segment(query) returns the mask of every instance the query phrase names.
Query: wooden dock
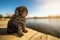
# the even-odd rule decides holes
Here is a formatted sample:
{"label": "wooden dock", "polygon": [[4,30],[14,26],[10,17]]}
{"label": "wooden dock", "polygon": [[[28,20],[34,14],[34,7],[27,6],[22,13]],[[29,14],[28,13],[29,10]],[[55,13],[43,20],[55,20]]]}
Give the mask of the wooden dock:
{"label": "wooden dock", "polygon": [[27,28],[28,32],[29,33],[24,33],[24,36],[20,37],[17,37],[17,34],[9,35],[0,35],[0,40],[60,40],[60,38],[58,38],[48,35],[41,33],[31,29]]}

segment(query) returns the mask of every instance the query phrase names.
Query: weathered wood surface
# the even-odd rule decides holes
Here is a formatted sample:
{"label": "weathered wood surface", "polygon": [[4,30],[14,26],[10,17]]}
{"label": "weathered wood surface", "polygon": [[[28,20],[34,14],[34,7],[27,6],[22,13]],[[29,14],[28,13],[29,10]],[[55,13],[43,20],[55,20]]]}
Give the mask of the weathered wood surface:
{"label": "weathered wood surface", "polygon": [[24,33],[24,36],[20,37],[17,37],[17,34],[9,35],[5,34],[7,35],[0,35],[0,40],[60,40],[60,39],[52,36],[41,33],[28,28],[27,27],[28,33]]}
{"label": "weathered wood surface", "polygon": [[10,35],[6,33],[6,29],[7,27],[6,24],[7,26],[7,21],[0,21],[0,26],[1,24],[0,29],[0,40],[60,40],[60,38],[55,38],[57,37],[52,36],[39,32],[36,31],[32,29],[28,28],[27,27],[28,33],[24,33],[24,36],[20,37],[17,37],[17,34],[12,34]]}

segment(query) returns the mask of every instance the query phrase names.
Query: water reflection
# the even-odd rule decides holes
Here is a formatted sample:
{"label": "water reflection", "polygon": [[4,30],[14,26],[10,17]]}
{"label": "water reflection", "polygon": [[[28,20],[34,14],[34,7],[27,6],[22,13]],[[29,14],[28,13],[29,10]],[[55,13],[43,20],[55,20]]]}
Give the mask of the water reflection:
{"label": "water reflection", "polygon": [[41,32],[55,36],[60,38],[60,19],[27,19],[27,26],[40,32]]}

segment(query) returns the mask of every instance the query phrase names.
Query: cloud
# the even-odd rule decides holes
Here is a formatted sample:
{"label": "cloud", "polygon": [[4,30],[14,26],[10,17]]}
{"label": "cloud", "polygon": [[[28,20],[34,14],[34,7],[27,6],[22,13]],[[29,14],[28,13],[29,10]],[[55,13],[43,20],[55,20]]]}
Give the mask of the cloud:
{"label": "cloud", "polygon": [[60,0],[37,0],[35,1],[39,4],[35,6],[37,7],[36,8],[38,12],[38,14],[44,16],[49,15],[60,14]]}

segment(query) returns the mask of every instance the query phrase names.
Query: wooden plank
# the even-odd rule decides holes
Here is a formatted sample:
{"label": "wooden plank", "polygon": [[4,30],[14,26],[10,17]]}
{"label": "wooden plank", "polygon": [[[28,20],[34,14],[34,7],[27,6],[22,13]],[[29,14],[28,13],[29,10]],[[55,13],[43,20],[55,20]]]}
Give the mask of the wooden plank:
{"label": "wooden plank", "polygon": [[60,38],[58,38],[48,35],[48,36],[47,40],[60,40]]}
{"label": "wooden plank", "polygon": [[46,40],[47,39],[47,35],[43,34],[44,33],[37,32],[32,38],[31,40]]}

